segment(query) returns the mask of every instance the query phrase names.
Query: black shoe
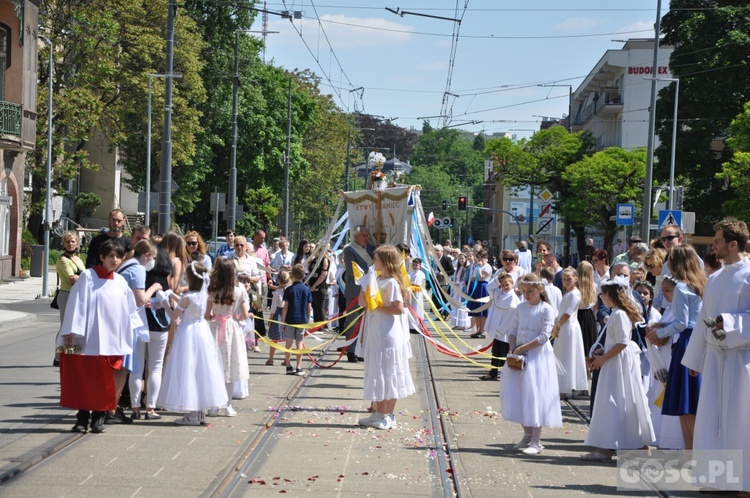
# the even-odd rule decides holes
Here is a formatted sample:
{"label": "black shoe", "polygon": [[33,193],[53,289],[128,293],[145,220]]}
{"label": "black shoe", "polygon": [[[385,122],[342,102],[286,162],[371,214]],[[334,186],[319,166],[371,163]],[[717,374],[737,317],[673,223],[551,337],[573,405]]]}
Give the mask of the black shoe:
{"label": "black shoe", "polygon": [[54,358],[53,361],[52,366],[55,367],[59,367],[59,360],[58,358]]}
{"label": "black shoe", "polygon": [[125,415],[123,409],[118,407],[113,415],[107,412],[104,418],[103,423],[108,425],[119,424],[129,424],[133,422],[133,420]]}
{"label": "black shoe", "polygon": [[140,420],[141,418],[141,413],[139,412],[132,412],[131,417],[130,415],[131,420]]}
{"label": "black shoe", "polygon": [[86,434],[87,432],[87,426],[85,425],[81,425],[77,423],[71,430],[70,432],[77,433]]}
{"label": "black shoe", "polygon": [[365,359],[362,357],[357,356],[357,358],[356,356],[358,362],[360,362],[364,363]]}
{"label": "black shoe", "polygon": [[107,413],[108,412],[92,412],[91,425],[91,433],[103,433],[107,431],[104,427],[104,423]]}
{"label": "black shoe", "polygon": [[289,375],[295,375],[295,371],[293,367],[291,366],[287,366],[286,369],[286,374]]}
{"label": "black shoe", "polygon": [[353,353],[347,353],[347,358],[348,362],[353,363],[357,363],[358,361],[358,360],[357,356]]}

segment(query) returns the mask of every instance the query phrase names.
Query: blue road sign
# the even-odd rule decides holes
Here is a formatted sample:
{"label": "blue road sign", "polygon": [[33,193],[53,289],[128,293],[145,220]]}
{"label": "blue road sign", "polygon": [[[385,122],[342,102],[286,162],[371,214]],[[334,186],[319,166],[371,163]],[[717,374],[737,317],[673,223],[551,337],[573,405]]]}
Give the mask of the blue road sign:
{"label": "blue road sign", "polygon": [[617,204],[616,220],[616,224],[622,226],[632,226],[634,223],[634,204]]}
{"label": "blue road sign", "polygon": [[682,229],[682,211],[678,210],[659,210],[658,221],[657,225],[658,225],[660,231],[665,225],[673,224],[678,226]]}

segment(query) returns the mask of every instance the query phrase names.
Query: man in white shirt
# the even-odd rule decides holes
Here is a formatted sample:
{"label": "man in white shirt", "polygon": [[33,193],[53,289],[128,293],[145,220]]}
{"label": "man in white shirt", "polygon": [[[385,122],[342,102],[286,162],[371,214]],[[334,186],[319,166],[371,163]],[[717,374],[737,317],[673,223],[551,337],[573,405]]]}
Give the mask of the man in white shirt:
{"label": "man in white shirt", "polygon": [[521,240],[518,244],[518,248],[514,251],[517,255],[518,259],[518,266],[524,269],[527,273],[531,273],[531,268],[532,256],[531,252],[527,247],[526,241]]}

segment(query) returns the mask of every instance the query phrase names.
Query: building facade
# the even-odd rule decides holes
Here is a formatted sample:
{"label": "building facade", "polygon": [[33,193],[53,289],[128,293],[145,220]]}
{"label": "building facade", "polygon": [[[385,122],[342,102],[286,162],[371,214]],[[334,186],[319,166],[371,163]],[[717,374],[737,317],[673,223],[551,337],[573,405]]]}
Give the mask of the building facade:
{"label": "building facade", "polygon": [[0,278],[5,279],[12,276],[19,276],[21,267],[23,211],[24,199],[26,154],[35,148],[37,114],[36,109],[37,95],[38,13],[38,0],[0,0]]}
{"label": "building facade", "polygon": [[[633,39],[627,41],[620,50],[607,50],[572,95],[573,132],[584,130],[591,132],[595,140],[597,150],[615,146],[630,150],[636,148],[647,146],[649,113],[652,80],[654,39]],[[672,78],[668,65],[673,50],[672,46],[660,46],[659,50],[657,79]],[[658,90],[670,84],[670,81],[656,81]]]}

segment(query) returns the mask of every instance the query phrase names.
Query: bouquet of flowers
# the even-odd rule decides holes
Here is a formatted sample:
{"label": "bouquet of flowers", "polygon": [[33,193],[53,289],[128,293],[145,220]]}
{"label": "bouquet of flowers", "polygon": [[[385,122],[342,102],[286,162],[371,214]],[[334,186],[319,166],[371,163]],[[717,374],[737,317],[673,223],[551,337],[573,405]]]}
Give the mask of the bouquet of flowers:
{"label": "bouquet of flowers", "polygon": [[382,153],[375,151],[371,151],[368,157],[368,163],[371,168],[379,170],[382,168],[386,161],[385,157]]}
{"label": "bouquet of flowers", "polygon": [[386,182],[387,178],[385,173],[379,170],[373,170],[371,173],[370,177],[371,183],[374,183],[380,181]]}

